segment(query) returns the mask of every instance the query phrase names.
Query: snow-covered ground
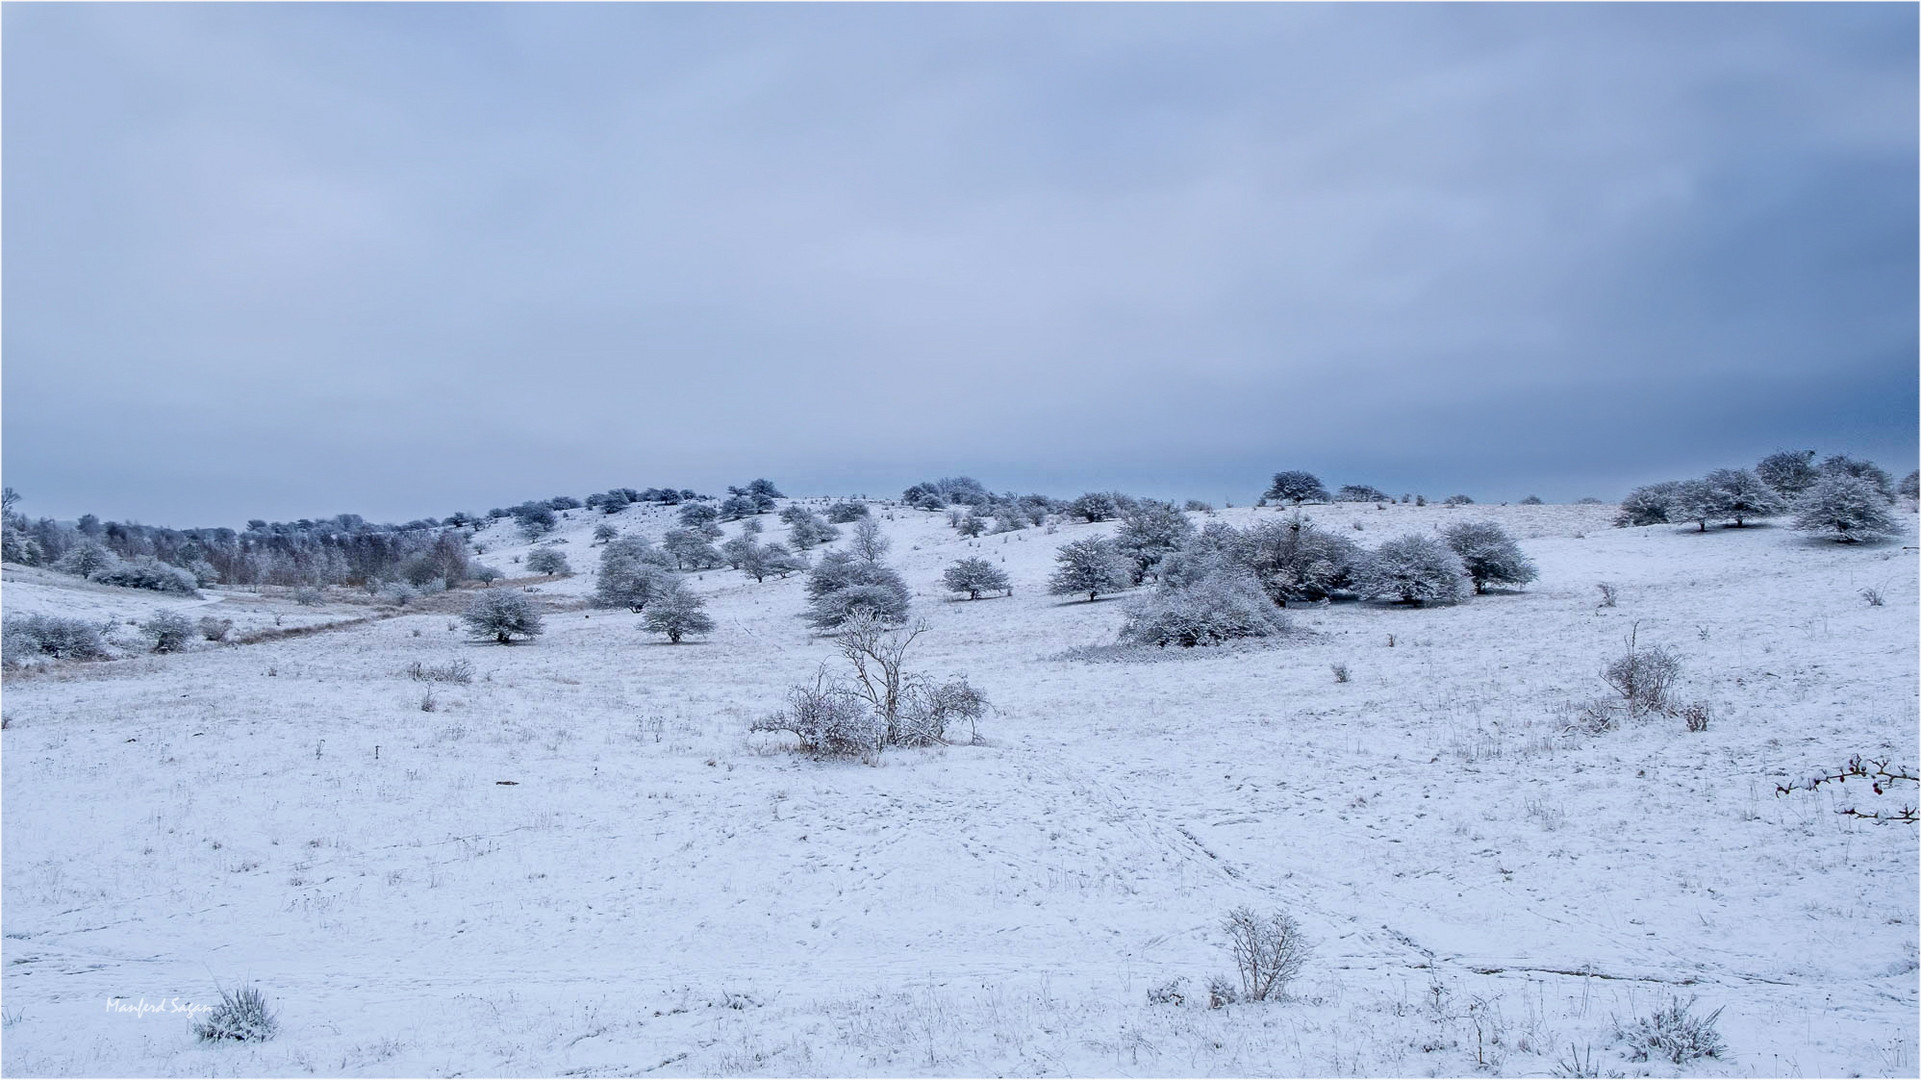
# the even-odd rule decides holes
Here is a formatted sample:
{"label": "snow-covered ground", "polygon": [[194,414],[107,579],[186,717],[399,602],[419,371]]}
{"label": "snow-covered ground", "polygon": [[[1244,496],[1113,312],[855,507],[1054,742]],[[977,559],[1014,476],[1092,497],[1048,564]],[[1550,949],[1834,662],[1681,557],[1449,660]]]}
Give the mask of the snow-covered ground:
{"label": "snow-covered ground", "polygon": [[[1056,546],[1112,526],[1076,524],[962,541],[940,515],[878,509],[928,630],[909,665],[936,677],[962,672],[994,702],[981,745],[889,752],[875,765],[807,760],[748,726],[836,653],[802,624],[803,581],[693,575],[720,627],[710,638],[667,646],[628,613],[589,609],[597,513],[572,511],[560,531],[577,576],[533,586],[550,608],[544,637],[513,648],[473,644],[442,605],[306,636],[9,674],[5,688],[1,1064],[8,1075],[1552,1074],[1573,1065],[1628,1075],[1917,1075],[1917,831],[1836,814],[1912,801],[1913,787],[1878,799],[1860,783],[1777,798],[1774,787],[1864,755],[1917,763],[1916,535],[1870,549],[1815,543],[1784,529],[1611,529],[1603,506],[1357,506],[1309,510],[1365,544],[1466,519],[1503,521],[1542,570],[1533,587],[1429,610],[1346,603],[1291,612],[1298,634],[1274,648],[1172,653],[1163,663],[1060,660],[1070,647],[1113,641],[1122,602],[1065,602],[1044,592]],[[213,591],[202,601],[170,601],[8,567],[4,606],[122,620],[181,603],[260,622],[360,618],[374,609]],[[1289,1001],[1206,1009],[1206,980],[1231,971],[1218,921],[1237,905],[1292,911],[1315,946]],[[1566,731],[1631,633],[1683,656],[1682,698],[1712,704],[1707,732],[1661,716],[1592,737]],[[1683,1065],[1628,1061],[1612,1030],[1677,998],[1719,1015],[1727,1054]],[[185,1013],[125,1011],[109,1003],[202,1004],[252,982],[280,1009],[280,1036],[259,1046],[196,1044]],[[963,554],[1002,562],[1017,586],[1009,598],[948,601],[938,575]],[[481,559],[512,573],[528,546],[496,528]],[[472,662],[470,684],[414,681],[407,665]],[[644,507],[610,520],[657,537],[670,512]],[[1148,989],[1185,978],[1186,1005],[1149,1005]],[[1220,511],[1235,525],[1274,509]]]}

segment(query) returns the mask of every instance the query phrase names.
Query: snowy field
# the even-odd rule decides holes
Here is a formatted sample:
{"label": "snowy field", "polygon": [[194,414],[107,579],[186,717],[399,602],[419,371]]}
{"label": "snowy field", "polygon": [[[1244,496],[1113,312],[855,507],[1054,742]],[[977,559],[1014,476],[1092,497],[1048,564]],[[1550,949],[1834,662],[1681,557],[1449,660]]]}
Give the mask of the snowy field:
{"label": "snowy field", "polygon": [[[512,648],[470,643],[450,596],[389,618],[339,592],[317,607],[239,590],[179,601],[8,567],[5,609],[129,620],[172,605],[235,618],[235,633],[342,621],[326,632],[8,674],[4,700],[4,1072],[9,1075],[1656,1075],[1917,1075],[1917,831],[1835,812],[1900,806],[1913,787],[1878,799],[1859,782],[1777,798],[1776,784],[1838,767],[1856,753],[1917,763],[1917,606],[1914,516],[1896,542],[1864,548],[1813,542],[1785,529],[1609,528],[1606,506],[1321,506],[1309,513],[1366,544],[1467,519],[1502,521],[1542,570],[1530,588],[1421,611],[1354,602],[1290,610],[1297,634],[1266,649],[1172,651],[1160,662],[1083,662],[1059,654],[1114,639],[1124,601],[1065,602],[1044,592],[1057,545],[1113,526],[1076,524],[963,541],[942,516],[877,507],[928,630],[909,666],[936,677],[962,672],[993,701],[981,744],[888,752],[875,764],[811,761],[749,726],[836,652],[801,622],[803,580],[692,575],[719,627],[710,637],[670,647],[627,613],[589,609],[597,513],[573,511],[561,527],[576,576],[529,585],[548,608],[546,635]],[[1314,944],[1288,1001],[1206,1008],[1207,980],[1232,971],[1218,923],[1238,905],[1294,913]],[[1660,716],[1594,736],[1568,730],[1631,632],[1683,657],[1679,698],[1712,704],[1706,732]],[[1677,999],[1718,1017],[1726,1054],[1685,1064],[1630,1061],[1614,1029]],[[186,1013],[161,1011],[255,983],[280,1011],[279,1037],[259,1046],[196,1044]],[[948,601],[939,574],[964,554],[1005,564],[1013,596]],[[483,535],[485,561],[512,572],[528,548],[502,531]],[[471,661],[471,683],[423,683],[407,667]],[[645,507],[610,520],[658,538],[670,512]],[[1182,978],[1185,1004],[1149,1004],[1148,990]],[[1274,509],[1219,512],[1237,526]]]}

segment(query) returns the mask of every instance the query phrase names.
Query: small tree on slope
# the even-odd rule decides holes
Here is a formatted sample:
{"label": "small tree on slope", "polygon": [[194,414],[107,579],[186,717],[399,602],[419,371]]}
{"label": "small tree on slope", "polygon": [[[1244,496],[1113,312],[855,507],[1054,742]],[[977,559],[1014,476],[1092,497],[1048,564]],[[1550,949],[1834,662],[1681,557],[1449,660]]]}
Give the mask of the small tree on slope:
{"label": "small tree on slope", "polygon": [[543,632],[542,618],[532,603],[523,594],[502,588],[485,590],[477,593],[462,616],[477,637],[492,637],[497,644],[510,644],[515,636],[534,638]]}
{"label": "small tree on slope", "polygon": [[1089,538],[1064,544],[1056,553],[1058,567],[1049,580],[1049,592],[1056,595],[1070,595],[1086,593],[1089,601],[1096,599],[1101,593],[1117,592],[1132,585],[1132,565],[1117,552],[1111,542],[1102,538]]}
{"label": "small tree on slope", "polygon": [[1794,506],[1793,528],[1847,543],[1875,540],[1894,535],[1897,531],[1883,491],[1871,480],[1856,477],[1843,472],[1825,474],[1797,500]]}
{"label": "small tree on slope", "polygon": [[1445,544],[1430,536],[1410,534],[1384,543],[1364,560],[1357,576],[1356,589],[1362,596],[1384,598],[1417,606],[1430,603],[1449,604],[1459,601],[1465,584],[1465,576],[1459,556]]}
{"label": "small tree on slope", "polygon": [[1520,550],[1514,539],[1497,523],[1489,521],[1460,524],[1447,528],[1443,534],[1447,544],[1458,556],[1477,594],[1482,593],[1488,583],[1519,586],[1532,581],[1538,576],[1538,569]]}
{"label": "small tree on slope", "polygon": [[715,628],[714,620],[704,613],[705,601],[681,582],[675,581],[659,599],[648,608],[642,621],[649,631],[665,634],[672,644],[680,644],[683,636],[689,634],[703,635],[711,633]]}
{"label": "small tree on slope", "polygon": [[943,582],[950,591],[967,594],[970,600],[977,600],[983,592],[1011,591],[1011,586],[1006,573],[983,558],[972,557],[959,560],[943,573]]}

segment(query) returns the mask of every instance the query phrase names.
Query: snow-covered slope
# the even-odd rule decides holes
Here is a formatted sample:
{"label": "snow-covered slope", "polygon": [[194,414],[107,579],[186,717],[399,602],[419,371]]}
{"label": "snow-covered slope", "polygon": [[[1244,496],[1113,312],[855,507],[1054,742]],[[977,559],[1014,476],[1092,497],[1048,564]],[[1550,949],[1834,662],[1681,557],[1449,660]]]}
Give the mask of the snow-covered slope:
{"label": "snow-covered slope", "polygon": [[[1311,515],[1365,544],[1466,519],[1503,521],[1542,570],[1533,587],[1434,610],[1340,603],[1290,613],[1301,633],[1276,647],[1112,664],[1058,659],[1069,647],[1113,641],[1123,601],[1065,602],[1044,592],[1056,546],[1113,526],[1076,524],[962,541],[938,516],[877,507],[928,630],[910,666],[934,676],[963,672],[994,701],[982,745],[887,753],[876,766],[802,759],[748,725],[836,653],[802,623],[803,581],[692,574],[720,628],[708,639],[666,646],[628,613],[589,609],[597,513],[572,511],[559,531],[576,576],[534,585],[552,608],[543,638],[510,648],[473,644],[444,610],[404,614],[308,637],[10,675],[4,703],[4,1071],[10,1075],[1221,1074],[1548,1074],[1590,1048],[1597,1069],[1660,1075],[1915,1075],[1918,1039],[1916,830],[1841,817],[1838,806],[1895,806],[1857,784],[1777,798],[1774,786],[1867,754],[1916,763],[1917,599],[1914,535],[1871,549],[1813,543],[1785,530],[1609,529],[1610,507],[1316,507]],[[1231,969],[1217,923],[1241,904],[1293,912],[1315,944],[1291,1001],[1206,1010],[1205,981]],[[1712,705],[1707,732],[1661,716],[1592,737],[1565,730],[1631,632],[1684,658],[1680,697]],[[1627,1061],[1611,1030],[1678,997],[1720,1014],[1727,1055],[1684,1065]],[[257,1047],[196,1045],[185,1014],[114,1011],[108,1000],[201,1003],[252,981],[281,1009],[280,1037]],[[1017,586],[1008,598],[947,600],[938,575],[963,554],[1002,563]],[[93,588],[7,571],[7,610],[103,604]],[[480,559],[515,574],[530,545],[495,525]],[[405,668],[466,659],[470,684],[416,682]],[[672,512],[638,507],[610,520],[657,538]],[[1148,988],[1185,978],[1186,1005],[1149,1005]],[[1232,509],[1217,516],[1236,525],[1276,510]]]}

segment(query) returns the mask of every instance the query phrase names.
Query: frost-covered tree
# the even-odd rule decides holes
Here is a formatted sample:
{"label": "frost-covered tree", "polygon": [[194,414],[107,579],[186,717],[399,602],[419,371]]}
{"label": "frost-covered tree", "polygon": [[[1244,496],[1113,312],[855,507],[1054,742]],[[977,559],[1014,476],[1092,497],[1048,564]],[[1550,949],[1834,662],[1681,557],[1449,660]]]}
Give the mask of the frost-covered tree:
{"label": "frost-covered tree", "polygon": [[1704,532],[1708,523],[1722,516],[1719,502],[1715,493],[1705,480],[1690,479],[1675,483],[1667,512],[1668,516],[1676,523],[1687,522],[1696,523],[1698,531]]}
{"label": "frost-covered tree", "polygon": [[6,487],[0,490],[0,560],[28,565],[38,565],[48,556],[42,545],[27,533],[28,521],[18,509],[21,496],[14,488]]}
{"label": "frost-covered tree", "polygon": [[1263,497],[1267,502],[1299,504],[1305,502],[1326,502],[1329,498],[1327,490],[1319,479],[1306,471],[1290,470],[1274,474],[1269,488]]}
{"label": "frost-covered tree", "polygon": [[1471,505],[1475,502],[1472,498],[1464,494],[1456,494],[1448,497],[1444,500],[1444,505],[1451,506],[1456,506]]}
{"label": "frost-covered tree", "polygon": [[1089,492],[1075,499],[1069,504],[1068,513],[1091,523],[1104,522],[1120,515],[1123,508],[1121,500],[1116,493],[1106,492]]}
{"label": "frost-covered tree", "polygon": [[759,546],[755,537],[744,532],[718,545],[718,550],[723,559],[730,568],[741,569],[744,563]]}
{"label": "frost-covered tree", "polygon": [[1871,480],[1840,472],[1825,472],[1793,505],[1793,528],[1844,543],[1870,541],[1895,535],[1898,530],[1882,490]]}
{"label": "frost-covered tree", "polygon": [[1786,498],[1792,499],[1813,485],[1819,474],[1813,463],[1816,454],[1814,450],[1800,451],[1779,451],[1762,458],[1753,471],[1758,478]]}
{"label": "frost-covered tree", "polygon": [[1852,458],[1844,454],[1837,454],[1824,459],[1819,467],[1821,475],[1846,475],[1865,481],[1875,488],[1886,501],[1892,502],[1895,497],[1892,476],[1871,461]]}
{"label": "frost-covered tree", "polygon": [[522,536],[529,540],[536,539],[557,527],[558,518],[553,509],[543,503],[528,502],[514,508],[510,512],[515,519]]}
{"label": "frost-covered tree", "polygon": [[1381,598],[1413,605],[1456,603],[1460,598],[1467,583],[1460,557],[1447,545],[1434,537],[1418,534],[1409,534],[1386,542],[1364,559],[1356,575],[1355,590],[1364,597]]}
{"label": "frost-covered tree", "polygon": [[1391,496],[1377,488],[1367,485],[1348,484],[1340,487],[1335,494],[1333,502],[1372,502],[1381,503],[1394,501]]}
{"label": "frost-covered tree", "polygon": [[771,481],[761,477],[751,482],[741,491],[755,502],[756,512],[769,512],[776,506],[775,500],[785,497]]}
{"label": "frost-covered tree", "polygon": [[90,580],[103,584],[131,588],[138,588],[173,594],[198,596],[198,583],[190,572],[167,564],[149,555],[137,555],[130,559],[118,562],[91,575]]}
{"label": "frost-covered tree", "polygon": [[649,631],[666,635],[670,643],[678,645],[686,634],[703,635],[711,633],[715,628],[714,620],[704,612],[705,601],[682,582],[676,580],[645,612],[643,623]]}
{"label": "frost-covered tree", "polygon": [[1910,499],[1921,500],[1921,470],[1911,471],[1898,485],[1898,493]]}
{"label": "frost-covered tree", "polygon": [[968,557],[955,562],[943,573],[943,582],[949,591],[967,594],[970,600],[978,599],[983,592],[1006,592],[1011,594],[1011,584],[1006,573],[985,559],[976,557]]}
{"label": "frost-covered tree", "polygon": [[673,579],[661,561],[673,561],[639,537],[628,537],[615,540],[602,549],[593,598],[595,605],[602,607],[625,607],[639,613],[668,588]]}
{"label": "frost-covered tree", "polygon": [[619,534],[618,529],[612,525],[604,522],[595,526],[592,534],[594,541],[602,543],[615,539]]}
{"label": "frost-covered tree", "polygon": [[1676,512],[1675,503],[1682,483],[1675,481],[1664,481],[1635,488],[1619,503],[1620,509],[1613,523],[1617,527],[1636,527],[1682,521],[1687,519],[1673,516]]}
{"label": "frost-covered tree", "polygon": [[717,522],[721,516],[719,510],[711,504],[695,502],[683,504],[677,514],[678,521],[684,527],[698,531]]}
{"label": "frost-covered tree", "polygon": [[720,502],[718,509],[719,520],[732,521],[760,512],[758,505],[752,497],[745,494],[732,494]]}
{"label": "frost-covered tree", "polygon": [[826,512],[826,519],[832,524],[849,524],[861,518],[869,516],[869,509],[864,503],[849,501],[841,501],[830,506]]}
{"label": "frost-covered tree", "polygon": [[538,575],[555,575],[566,576],[571,574],[571,568],[564,552],[550,545],[543,545],[533,549],[526,558],[525,565],[529,572]]}
{"label": "frost-covered tree", "polygon": [[848,549],[854,556],[868,562],[879,563],[891,546],[891,542],[883,535],[880,523],[870,516],[862,518],[854,523]]}
{"label": "frost-covered tree", "polygon": [[986,521],[971,511],[959,517],[954,526],[959,536],[970,539],[979,537],[987,528]]}
{"label": "frost-covered tree", "polygon": [[1786,500],[1773,488],[1751,471],[1743,469],[1716,469],[1704,478],[1717,518],[1732,519],[1736,527],[1744,527],[1747,519],[1773,516],[1786,510]]}
{"label": "frost-covered tree", "polygon": [[492,588],[476,593],[461,617],[477,637],[491,637],[497,644],[510,644],[515,637],[533,638],[544,632],[542,617],[531,601],[522,593],[507,588]]}
{"label": "frost-covered tree", "polygon": [[1049,593],[1056,595],[1073,595],[1085,593],[1090,602],[1102,594],[1115,592],[1128,588],[1133,582],[1132,563],[1117,551],[1111,540],[1097,536],[1064,544],[1056,553],[1057,568],[1049,579]]}
{"label": "frost-covered tree", "polygon": [[661,546],[675,561],[676,567],[680,569],[702,569],[720,565],[725,561],[720,553],[708,539],[691,529],[681,528],[670,528],[664,533]]}
{"label": "frost-covered tree", "polygon": [[939,491],[926,483],[912,485],[903,492],[902,501],[908,508],[930,511],[938,511],[945,509],[946,503]]}
{"label": "frost-covered tree", "polygon": [[1132,564],[1131,582],[1137,585],[1156,572],[1163,559],[1195,535],[1194,526],[1172,503],[1143,499],[1122,511],[1121,522],[1113,537],[1114,548]]}
{"label": "frost-covered tree", "polygon": [[1522,552],[1514,539],[1497,523],[1490,521],[1457,524],[1445,529],[1443,535],[1447,544],[1458,556],[1477,594],[1483,593],[1487,584],[1522,586],[1538,577],[1538,569]]}
{"label": "frost-covered tree", "polygon": [[849,552],[829,551],[820,557],[808,577],[806,588],[809,597],[807,617],[811,625],[821,629],[837,628],[853,612],[863,609],[871,610],[884,620],[901,621],[907,617],[911,594],[898,573],[879,562]]}
{"label": "frost-covered tree", "polygon": [[768,576],[784,577],[807,568],[805,560],[780,543],[774,542],[762,545],[750,541],[737,568],[760,583]]}
{"label": "frost-covered tree", "polygon": [[1236,639],[1274,636],[1288,629],[1286,616],[1278,610],[1253,577],[1242,568],[1224,566],[1198,580],[1178,586],[1165,583],[1128,603],[1119,639],[1124,644],[1191,647],[1213,645]]}
{"label": "frost-covered tree", "polygon": [[783,517],[789,520],[789,540],[794,548],[805,551],[836,539],[841,535],[839,528],[825,521],[819,514],[802,507],[790,506],[787,511],[799,511],[788,518],[788,512],[783,512]]}
{"label": "frost-covered tree", "polygon": [[1520,505],[1544,505],[1543,501],[1539,496],[1530,494],[1520,500]]}
{"label": "frost-covered tree", "polygon": [[1355,568],[1364,558],[1359,546],[1347,537],[1318,528],[1312,518],[1297,511],[1284,520],[1259,520],[1246,532],[1240,556],[1270,597],[1281,606],[1293,602],[1316,602],[1351,588]]}
{"label": "frost-covered tree", "polygon": [[70,549],[52,564],[52,569],[64,573],[87,577],[116,565],[120,559],[103,545],[92,540],[85,540]]}

